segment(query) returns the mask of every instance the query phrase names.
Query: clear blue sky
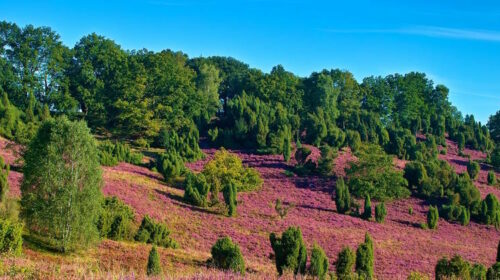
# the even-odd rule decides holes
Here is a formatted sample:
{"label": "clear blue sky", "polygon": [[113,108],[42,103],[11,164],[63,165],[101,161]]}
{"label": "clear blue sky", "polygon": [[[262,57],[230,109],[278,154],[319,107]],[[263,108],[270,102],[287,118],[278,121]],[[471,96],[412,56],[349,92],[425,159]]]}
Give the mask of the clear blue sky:
{"label": "clear blue sky", "polygon": [[421,71],[427,73],[435,82],[444,84],[450,88],[450,99],[464,114],[471,113],[484,124],[490,115],[500,109],[500,3],[496,1],[404,1],[272,1],[256,0],[236,1],[195,0],[95,1],[42,1],[0,0],[0,20],[13,21],[22,26],[29,24],[50,26],[60,34],[64,43],[71,47],[83,36],[92,32],[111,38],[126,49],[146,48],[152,50],[170,49],[183,51],[191,57],[215,55],[232,56],[266,72],[270,71],[273,65],[281,64],[288,70],[304,77],[321,69],[339,68],[351,71],[359,81],[370,75],[385,75],[396,72]]}

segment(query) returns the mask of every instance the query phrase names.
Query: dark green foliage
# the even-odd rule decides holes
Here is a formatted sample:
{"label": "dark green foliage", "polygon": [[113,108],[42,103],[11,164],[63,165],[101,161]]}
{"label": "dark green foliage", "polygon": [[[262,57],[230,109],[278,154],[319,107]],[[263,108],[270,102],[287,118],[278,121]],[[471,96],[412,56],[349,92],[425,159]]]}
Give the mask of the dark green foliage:
{"label": "dark green foliage", "polygon": [[146,270],[147,276],[157,276],[161,274],[162,270],[161,266],[160,259],[156,246],[153,245],[148,257],[147,269]]}
{"label": "dark green foliage", "polygon": [[20,255],[22,251],[22,247],[23,239],[22,240],[23,227],[22,223],[15,222],[8,219],[0,219],[0,253],[6,253],[16,255]]}
{"label": "dark green foliage", "polygon": [[359,245],[356,254],[356,270],[357,274],[361,277],[365,277],[362,279],[373,279],[374,263],[374,253],[373,242],[369,233],[366,233],[365,238],[365,242]]}
{"label": "dark green foliage", "polygon": [[322,176],[330,176],[332,173],[334,166],[335,162],[334,162],[337,155],[336,151],[332,148],[324,144],[321,148],[321,156],[319,160],[318,161],[317,169],[317,173]]}
{"label": "dark green foliage", "polygon": [[465,226],[469,224],[470,218],[470,213],[468,209],[464,206],[460,205],[443,205],[441,209],[441,215],[445,220],[450,221],[456,221],[460,223],[461,225]]}
{"label": "dark green foliage", "polygon": [[408,197],[410,193],[407,187],[407,182],[402,172],[396,170],[393,166],[393,158],[389,156],[377,145],[370,144],[362,146],[356,156],[358,157],[358,161],[350,163],[350,167],[347,171],[347,175],[349,179],[348,184],[351,194],[357,197],[363,197],[367,195],[374,199],[379,200]]}
{"label": "dark green foliage", "polygon": [[237,203],[236,199],[238,190],[237,185],[231,182],[230,184],[226,185],[223,189],[223,194],[224,200],[228,208],[228,216],[232,217],[236,215],[236,209]]}
{"label": "dark green foliage", "polygon": [[336,264],[336,270],[337,276],[339,280],[348,280],[353,279],[353,277],[354,271],[353,271],[356,260],[356,256],[354,252],[348,247],[345,247],[339,252],[338,257]]}
{"label": "dark green foliage", "polygon": [[476,179],[479,173],[480,169],[480,168],[479,164],[475,161],[469,161],[467,165],[467,171],[471,179]]}
{"label": "dark green foliage", "polygon": [[364,210],[362,216],[362,218],[366,220],[370,220],[372,216],[372,210],[370,197],[371,196],[367,195],[364,202]]}
{"label": "dark green foliage", "polygon": [[194,124],[183,124],[175,130],[171,129],[162,128],[160,131],[155,143],[158,147],[165,148],[167,154],[173,153],[177,153],[184,161],[193,161],[202,158],[203,154],[200,149],[198,145],[199,139],[199,134],[198,130]]}
{"label": "dark green foliage", "polygon": [[487,270],[485,266],[481,264],[475,264],[471,267],[470,272],[470,279],[473,280],[486,280],[487,278],[486,279]]}
{"label": "dark green foliage", "polygon": [[500,227],[500,205],[498,200],[496,196],[492,194],[488,194],[482,202],[481,202],[479,210],[479,220],[483,223],[489,225],[493,225],[498,228]]}
{"label": "dark green foliage", "polygon": [[349,147],[351,147],[351,150],[354,152],[358,151],[361,145],[361,138],[359,132],[350,130],[349,129],[346,133],[346,141]]}
{"label": "dark green foliage", "polygon": [[457,181],[454,189],[455,195],[454,193],[453,197],[449,195],[454,203],[458,203],[468,208],[472,209],[476,209],[479,205],[481,196],[479,191],[473,183],[468,177],[465,173],[464,176],[460,176]]}
{"label": "dark green foliage", "polygon": [[156,161],[156,167],[158,171],[162,174],[165,180],[168,180],[180,176],[184,171],[184,162],[177,152],[173,151],[175,152],[164,153],[159,156]]}
{"label": "dark green foliage", "polygon": [[106,197],[102,204],[102,209],[97,224],[98,229],[101,237],[116,240],[131,240],[134,234],[133,232],[134,212],[132,208],[124,203],[116,197]]}
{"label": "dark green foliage", "polygon": [[458,148],[461,153],[465,147],[465,138],[463,133],[459,133],[457,138]]}
{"label": "dark green foliage", "polygon": [[164,224],[156,222],[146,215],[143,219],[139,228],[134,238],[136,241],[155,245],[167,248],[177,248],[178,246],[176,242],[169,236],[170,232]]}
{"label": "dark green foliage", "polygon": [[297,150],[295,153],[295,158],[299,165],[303,165],[305,164],[308,157],[311,153],[311,151],[309,148],[305,147],[299,147],[301,148],[297,148]]}
{"label": "dark green foliage", "polygon": [[461,256],[456,255],[449,260],[445,257],[439,260],[436,265],[435,270],[435,274],[436,280],[457,279],[471,279],[471,275],[470,270],[471,270],[471,266],[467,261],[463,260]]}
{"label": "dark green foliage", "polygon": [[423,182],[427,177],[427,172],[424,166],[421,162],[417,161],[411,161],[406,164],[404,170],[404,177],[408,182],[409,189],[410,188],[421,186]]}
{"label": "dark green foliage", "polygon": [[277,199],[275,203],[275,211],[277,212],[281,219],[282,219],[286,216],[290,209],[294,208],[295,206],[293,203],[289,204],[286,206],[285,207],[280,199]]}
{"label": "dark green foliage", "polygon": [[377,204],[375,208],[375,218],[378,223],[383,223],[387,214],[387,210],[386,209],[385,204],[386,203],[382,202],[378,204]]}
{"label": "dark green foliage", "polygon": [[96,143],[85,123],[81,121],[73,123],[64,117],[44,122],[24,154],[23,181],[21,187],[21,214],[24,218],[27,228],[33,233],[41,237],[46,245],[64,252],[87,246],[98,239],[99,235],[96,226],[101,207],[102,196],[101,192],[102,180]]}
{"label": "dark green foliage", "polygon": [[205,207],[207,206],[207,196],[210,190],[210,187],[206,181],[205,177],[202,173],[196,174],[189,172],[186,176],[184,183],[185,190],[184,195],[184,200],[189,203],[196,206]]}
{"label": "dark green foliage", "polygon": [[339,213],[344,214],[350,210],[351,206],[351,199],[348,187],[344,184],[344,180],[342,177],[337,180],[336,184],[335,195],[335,202],[337,210]]}
{"label": "dark green foliage", "polygon": [[500,262],[497,262],[494,264],[489,268],[488,269],[486,276],[486,279],[489,280],[493,280],[500,279]]}
{"label": "dark green foliage", "polygon": [[3,158],[0,155],[0,203],[1,203],[5,202],[8,191],[9,191],[8,176],[10,170],[10,166],[4,162]]}
{"label": "dark green foliage", "polygon": [[237,273],[244,274],[245,270],[245,265],[243,257],[241,253],[238,245],[232,242],[231,238],[227,237],[222,238],[218,239],[211,249],[212,259],[213,264],[216,268],[224,270],[230,270]]}
{"label": "dark green foliage", "polygon": [[493,166],[496,170],[500,170],[500,144],[497,144],[494,149],[491,153],[490,157],[490,161]]}
{"label": "dark green foliage", "polygon": [[283,232],[281,237],[277,237],[275,233],[270,233],[270,238],[271,246],[274,252],[276,265],[279,274],[282,275],[285,270],[291,270],[295,274],[303,274],[305,273],[307,258],[307,253],[305,245],[302,238],[302,234],[300,228],[290,227],[284,232]]}
{"label": "dark green foliage", "polygon": [[285,137],[283,147],[283,156],[285,161],[288,162],[290,160],[291,154],[291,148],[292,150],[291,143],[291,137]]}
{"label": "dark green foliage", "polygon": [[294,171],[297,175],[302,176],[307,176],[314,173],[317,167],[315,163],[310,160],[312,159],[308,159],[308,157],[311,153],[310,149],[306,147],[302,147],[297,149],[295,153],[295,158],[298,164],[294,167]]}
{"label": "dark green foliage", "polygon": [[438,225],[439,214],[438,211],[437,207],[431,206],[429,206],[429,209],[427,215],[427,225],[429,229],[436,229]]}
{"label": "dark green foliage", "polygon": [[495,171],[489,171],[487,177],[488,186],[489,185],[495,185],[497,181],[496,176],[494,172]]}
{"label": "dark green foliage", "polygon": [[329,263],[328,259],[323,249],[316,244],[314,244],[313,248],[311,253],[310,266],[309,270],[311,275],[316,277],[320,280],[322,280],[326,279],[326,275],[328,271]]}
{"label": "dark green foliage", "polygon": [[113,166],[121,162],[125,162],[137,165],[140,165],[142,162],[143,155],[140,153],[133,152],[128,145],[123,144],[119,142],[112,142],[108,140],[99,143],[99,151],[100,161],[101,165],[108,166]]}

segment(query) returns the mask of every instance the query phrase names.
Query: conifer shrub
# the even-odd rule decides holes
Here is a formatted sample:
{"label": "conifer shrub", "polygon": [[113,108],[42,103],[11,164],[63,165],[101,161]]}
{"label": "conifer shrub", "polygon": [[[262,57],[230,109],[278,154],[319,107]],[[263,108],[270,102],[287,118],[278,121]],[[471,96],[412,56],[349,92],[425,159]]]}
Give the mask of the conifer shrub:
{"label": "conifer shrub", "polygon": [[319,175],[324,176],[329,176],[332,174],[334,166],[334,161],[337,155],[336,151],[332,148],[330,146],[324,145],[321,148],[321,156],[319,160],[318,161],[317,170],[316,170]]}
{"label": "conifer shrub", "polygon": [[4,162],[4,160],[0,155],[0,203],[4,203],[6,199],[8,191],[9,191],[8,176],[10,170],[10,166]]}
{"label": "conifer shrub", "polygon": [[386,209],[385,204],[386,203],[382,202],[377,205],[376,204],[375,211],[375,218],[378,223],[383,223],[387,214],[387,210]]}
{"label": "conifer shrub", "polygon": [[276,199],[275,204],[275,211],[277,212],[281,219],[285,218],[289,211],[295,207],[296,206],[292,203],[291,203],[286,206],[284,206],[282,201],[280,200],[282,199]]}
{"label": "conifer shrub", "polygon": [[100,161],[101,165],[108,166],[114,166],[120,162],[125,162],[130,163],[136,165],[141,165],[143,157],[142,153],[133,152],[129,146],[120,142],[113,142],[106,140],[99,143],[99,153]]}
{"label": "conifer shrub", "polygon": [[224,200],[228,209],[228,216],[232,217],[236,215],[236,210],[237,202],[236,200],[238,188],[237,188],[236,184],[235,184],[231,182],[223,188],[223,194]]}
{"label": "conifer shrub", "polygon": [[488,280],[500,279],[500,262],[497,262],[491,266],[487,271],[486,278]]}
{"label": "conifer shrub", "polygon": [[291,151],[292,147],[291,146],[291,141],[290,137],[286,137],[284,138],[283,151],[283,156],[285,161],[288,162],[290,161],[291,155]]}
{"label": "conifer shrub", "polygon": [[327,271],[328,273],[329,262],[327,257],[324,251],[319,245],[315,244],[314,244],[312,249],[310,262],[310,266],[309,270],[311,275],[316,277],[320,280],[322,280],[326,279]]}
{"label": "conifer shrub", "polygon": [[353,152],[355,152],[360,148],[361,144],[361,137],[359,132],[357,131],[351,130],[347,130],[346,135],[346,142]]}
{"label": "conifer shrub", "polygon": [[156,222],[146,215],[143,219],[136,234],[134,238],[136,241],[155,245],[167,248],[177,248],[178,244],[170,237],[170,232],[164,224]]}
{"label": "conifer shrub", "polygon": [[10,219],[0,219],[0,253],[4,253],[16,255],[20,255],[22,251],[22,245],[23,241],[22,237],[23,229],[23,224],[18,222],[11,221]]}
{"label": "conifer shrub", "polygon": [[362,215],[362,218],[366,220],[370,220],[372,216],[372,210],[370,197],[371,196],[367,195],[364,202],[364,211]]}
{"label": "conifer shrub", "polygon": [[369,233],[366,233],[365,238],[365,242],[359,245],[356,254],[356,273],[364,279],[373,279],[374,265],[374,253],[373,242]]}
{"label": "conifer shrub", "polygon": [[426,275],[422,273],[418,272],[411,272],[408,276],[406,280],[429,280],[429,277]]}
{"label": "conifer shrub", "polygon": [[295,275],[300,274],[304,274],[306,269],[307,255],[307,251],[302,236],[300,228],[296,227],[290,227],[282,233],[281,237],[277,237],[275,233],[270,233],[270,240],[271,246],[274,252],[276,267],[279,274],[282,275],[285,270],[291,270]]}
{"label": "conifer shrub", "polygon": [[476,179],[478,175],[480,170],[480,166],[478,162],[470,160],[467,165],[467,171],[471,179]]}
{"label": "conifer shrub", "polygon": [[496,176],[494,172],[495,171],[489,171],[487,177],[487,181],[488,185],[495,185],[497,181]]}
{"label": "conifer shrub", "polygon": [[224,270],[229,270],[237,273],[244,274],[245,270],[245,265],[244,260],[238,245],[232,242],[231,238],[227,237],[222,238],[218,239],[211,249],[211,254],[212,256],[211,261],[216,268]]}
{"label": "conifer shrub", "polygon": [[134,212],[132,208],[114,196],[112,197],[107,197],[103,200],[101,213],[97,223],[97,227],[102,238],[108,238],[114,240],[128,240],[133,239],[134,233],[134,229],[133,225],[134,221]]}
{"label": "conifer shrub", "polygon": [[441,215],[445,220],[450,221],[455,221],[460,223],[461,225],[465,226],[469,224],[470,218],[470,213],[468,209],[464,206],[460,205],[456,205],[450,204],[452,205],[443,205],[441,209]]}
{"label": "conifer shrub", "polygon": [[156,246],[153,245],[148,257],[147,267],[146,271],[148,276],[157,276],[161,274],[162,270],[161,266],[160,259]]}
{"label": "conifer shrub", "polygon": [[339,252],[338,257],[336,264],[336,270],[337,276],[339,280],[348,280],[353,279],[354,271],[354,267],[356,260],[356,256],[354,252],[349,247],[345,247]]}
{"label": "conifer shrub", "polygon": [[348,187],[344,184],[344,180],[342,177],[337,180],[336,185],[335,198],[335,202],[337,210],[339,213],[343,214],[347,213],[350,209],[351,205],[351,199]]}
{"label": "conifer shrub", "polygon": [[404,170],[404,177],[408,182],[408,188],[412,188],[420,186],[427,177],[427,173],[425,168],[423,164],[419,161],[411,161],[406,164]]}
{"label": "conifer shrub", "polygon": [[436,229],[438,225],[439,214],[438,211],[437,207],[431,206],[429,206],[429,209],[427,215],[427,227],[430,229]]}
{"label": "conifer shrub", "polygon": [[479,219],[483,224],[492,225],[493,225],[498,228],[500,227],[500,204],[496,196],[492,194],[488,194],[482,202],[481,202],[479,210]]}
{"label": "conifer shrub", "polygon": [[487,270],[485,266],[481,264],[474,264],[470,269],[470,279],[473,280],[486,280],[487,278],[486,279]]}
{"label": "conifer shrub", "polygon": [[205,207],[207,206],[207,196],[210,190],[210,186],[206,181],[205,177],[202,173],[196,174],[189,172],[186,176],[184,183],[185,192],[184,193],[184,200],[188,203],[196,206]]}
{"label": "conifer shrub", "polygon": [[456,255],[449,260],[445,257],[439,260],[436,265],[435,270],[435,274],[436,280],[457,279],[471,279],[470,274],[471,276],[471,265],[467,261],[463,260],[461,256]]}
{"label": "conifer shrub", "polygon": [[184,161],[176,151],[172,151],[170,152],[161,154],[156,161],[156,167],[158,171],[162,174],[165,180],[168,180],[180,176],[185,170],[184,165]]}

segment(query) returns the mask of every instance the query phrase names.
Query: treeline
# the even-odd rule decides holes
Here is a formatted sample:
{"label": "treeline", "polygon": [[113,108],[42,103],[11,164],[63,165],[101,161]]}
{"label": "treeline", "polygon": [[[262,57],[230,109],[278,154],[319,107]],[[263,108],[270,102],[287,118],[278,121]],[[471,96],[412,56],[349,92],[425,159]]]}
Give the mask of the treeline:
{"label": "treeline", "polygon": [[171,51],[125,50],[113,41],[97,34],[86,35],[72,48],[63,45],[58,34],[48,27],[18,26],[12,23],[0,22],[0,91],[4,97],[0,109],[1,126],[0,134],[9,138],[26,138],[25,143],[34,135],[36,122],[52,115],[66,115],[71,119],[85,119],[94,134],[131,142],[143,147],[152,146],[176,150],[187,160],[201,157],[198,145],[200,135],[206,136],[215,143],[228,147],[240,147],[256,149],[264,153],[289,153],[290,143],[300,141],[318,146],[326,144],[332,147],[351,145],[356,139],[381,145],[386,151],[404,158],[412,158],[410,149],[418,133],[435,135],[439,143],[444,143],[444,133],[474,148],[489,151],[494,147],[487,127],[475,121],[473,116],[463,116],[448,100],[448,89],[442,85],[436,85],[422,73],[395,74],[384,77],[367,77],[359,84],[350,72],[336,69],[312,73],[309,77],[300,77],[277,65],[269,74],[227,57],[189,58],[184,53]]}

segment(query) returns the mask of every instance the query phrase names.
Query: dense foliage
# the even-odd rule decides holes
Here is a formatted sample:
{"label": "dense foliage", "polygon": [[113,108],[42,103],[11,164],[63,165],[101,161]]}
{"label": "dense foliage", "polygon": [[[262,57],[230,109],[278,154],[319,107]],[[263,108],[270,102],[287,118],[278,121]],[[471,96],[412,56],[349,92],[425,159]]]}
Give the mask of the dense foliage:
{"label": "dense foliage", "polygon": [[224,270],[230,270],[237,273],[244,274],[245,270],[245,265],[243,257],[241,253],[238,245],[232,242],[231,238],[227,237],[222,238],[218,239],[211,249],[212,260],[214,267]]}
{"label": "dense foliage", "polygon": [[338,257],[336,264],[336,270],[337,276],[339,280],[346,280],[355,279],[354,276],[354,267],[356,259],[356,255],[349,247],[345,247],[339,252]]}
{"label": "dense foliage", "polygon": [[439,214],[438,211],[437,207],[435,207],[431,205],[429,208],[427,215],[427,227],[430,229],[436,229],[438,225]]}
{"label": "dense foliage", "polygon": [[162,270],[161,266],[160,259],[156,246],[153,245],[148,257],[147,267],[146,268],[146,272],[148,276],[157,276],[161,274]]}
{"label": "dense foliage", "polygon": [[385,203],[383,202],[378,204],[377,204],[375,208],[375,220],[379,223],[383,223],[387,214],[387,209],[386,211]]}
{"label": "dense foliage", "polygon": [[124,203],[116,197],[107,197],[103,200],[102,209],[97,224],[98,229],[101,237],[117,240],[131,240],[134,234],[134,230],[133,226],[134,220],[134,212],[132,208]]}
{"label": "dense foliage", "polygon": [[335,202],[337,210],[339,213],[343,214],[349,211],[351,207],[351,199],[348,187],[345,184],[343,178],[339,178],[336,183],[335,194]]}
{"label": "dense foliage", "polygon": [[156,222],[146,215],[143,219],[135,236],[135,241],[156,245],[167,248],[177,248],[178,244],[170,237],[170,232],[167,228],[165,224]]}
{"label": "dense foliage", "polygon": [[295,275],[300,274],[304,274],[306,269],[307,253],[300,228],[290,227],[282,233],[281,237],[277,237],[275,233],[270,233],[270,238],[271,246],[274,252],[276,267],[280,275],[282,275],[284,271],[288,270],[294,273]]}
{"label": "dense foliage", "polygon": [[314,244],[313,248],[311,253],[310,266],[309,270],[311,275],[316,277],[321,280],[327,279],[326,278],[326,273],[327,275],[329,265],[329,261],[323,249],[316,244]]}
{"label": "dense foliage", "polygon": [[56,120],[50,120],[43,123],[24,154],[23,181],[21,187],[21,213],[29,230],[37,235],[49,246],[61,251],[67,251],[88,245],[97,239],[99,235],[96,226],[100,211],[102,194],[101,193],[102,180],[96,143],[85,123],[80,121],[72,122],[63,117]]}
{"label": "dense foliage", "polygon": [[137,153],[132,151],[129,146],[119,142],[112,143],[114,142],[108,141],[110,140],[99,143],[99,151],[100,161],[101,165],[108,166],[113,166],[121,162],[125,162],[137,165],[141,165],[143,156],[141,153]]}
{"label": "dense foliage", "polygon": [[365,242],[359,245],[356,254],[356,273],[363,279],[373,279],[374,267],[374,254],[373,241],[369,233],[365,233]]}

